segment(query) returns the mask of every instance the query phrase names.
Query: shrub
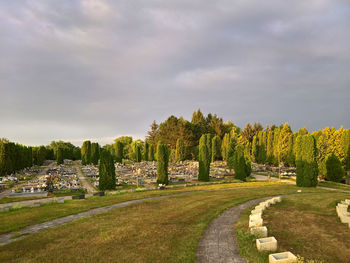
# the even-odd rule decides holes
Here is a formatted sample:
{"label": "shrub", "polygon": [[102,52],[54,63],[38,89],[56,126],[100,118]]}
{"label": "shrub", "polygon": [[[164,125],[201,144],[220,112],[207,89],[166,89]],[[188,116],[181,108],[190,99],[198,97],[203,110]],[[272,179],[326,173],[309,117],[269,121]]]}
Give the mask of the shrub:
{"label": "shrub", "polygon": [[336,182],[340,182],[344,177],[345,173],[344,169],[343,169],[340,161],[339,158],[332,153],[332,154],[327,157],[326,164],[326,179],[330,181]]}

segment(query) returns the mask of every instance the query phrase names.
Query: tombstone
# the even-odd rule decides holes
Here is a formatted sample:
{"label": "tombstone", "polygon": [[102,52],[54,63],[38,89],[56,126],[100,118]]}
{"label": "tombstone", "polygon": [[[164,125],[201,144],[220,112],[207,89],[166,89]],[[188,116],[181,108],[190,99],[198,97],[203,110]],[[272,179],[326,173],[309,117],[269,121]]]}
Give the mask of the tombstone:
{"label": "tombstone", "polygon": [[33,193],[34,193],[34,189],[35,188],[31,187],[30,192]]}
{"label": "tombstone", "polygon": [[39,207],[40,206],[40,202],[34,202],[33,207]]}

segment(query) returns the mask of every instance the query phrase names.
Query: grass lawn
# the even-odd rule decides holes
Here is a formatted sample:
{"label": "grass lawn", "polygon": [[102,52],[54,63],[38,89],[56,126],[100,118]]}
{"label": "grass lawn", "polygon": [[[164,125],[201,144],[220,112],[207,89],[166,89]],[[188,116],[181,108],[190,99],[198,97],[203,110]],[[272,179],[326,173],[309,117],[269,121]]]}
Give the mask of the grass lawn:
{"label": "grass lawn", "polygon": [[15,202],[17,202],[31,200],[42,199],[46,197],[42,197],[36,196],[38,197],[31,196],[27,196],[25,197],[2,197],[0,200],[0,204],[5,204]]}
{"label": "grass lawn", "polygon": [[[301,195],[284,197],[282,203],[278,203],[270,207],[265,211],[263,216],[264,224],[268,229],[269,236],[274,236],[278,242],[278,251],[290,251],[296,255],[300,255],[306,260],[316,260],[316,262],[339,263],[343,263],[350,262],[350,251],[349,247],[350,239],[350,230],[347,224],[342,224],[336,214],[335,207],[340,200],[349,199],[350,194],[336,192],[330,193],[324,193]],[[248,231],[248,221],[250,210],[243,214],[237,226],[237,233],[240,251],[250,262],[259,263],[264,263],[268,262],[268,253],[262,254],[257,251],[255,243],[255,237],[250,235]]]}
{"label": "grass lawn", "polygon": [[325,187],[327,187],[341,190],[350,191],[350,185],[328,181],[322,181],[318,183],[318,186]]}
{"label": "grass lawn", "polygon": [[26,226],[44,222],[61,217],[79,213],[90,209],[127,201],[137,199],[171,194],[190,191],[214,190],[225,189],[236,187],[255,187],[262,186],[271,187],[279,184],[275,183],[254,182],[250,183],[237,183],[201,186],[196,186],[170,189],[168,190],[160,190],[120,194],[114,195],[109,195],[102,197],[91,197],[84,200],[74,200],[66,201],[64,204],[50,203],[45,204],[39,207],[25,207],[11,211],[6,211],[0,212],[0,234],[18,230]]}
{"label": "grass lawn", "polygon": [[[65,225],[43,231],[2,247],[0,247],[0,262],[194,262],[196,257],[196,251],[198,243],[202,234],[211,220],[217,216],[225,209],[246,201],[264,196],[268,196],[296,192],[297,187],[289,185],[276,185],[264,187],[225,189],[221,191],[203,192],[195,192],[184,195],[170,197],[166,199],[149,201],[114,210],[88,218],[77,220]],[[324,190],[308,189],[313,192],[325,192]]]}

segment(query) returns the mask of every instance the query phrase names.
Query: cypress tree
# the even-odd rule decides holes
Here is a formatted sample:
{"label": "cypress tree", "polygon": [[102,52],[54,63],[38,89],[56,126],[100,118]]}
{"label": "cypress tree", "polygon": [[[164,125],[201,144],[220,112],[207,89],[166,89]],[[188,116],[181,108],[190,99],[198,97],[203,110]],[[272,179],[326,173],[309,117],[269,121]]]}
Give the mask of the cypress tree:
{"label": "cypress tree", "polygon": [[247,166],[247,161],[244,155],[244,149],[243,145],[239,144],[238,144],[235,149],[234,158],[234,164],[235,178],[240,180],[245,181],[247,176],[249,175],[250,170],[248,164]]}
{"label": "cypress tree", "polygon": [[221,150],[222,148],[222,156],[223,160],[227,162],[229,157],[228,154],[230,139],[230,134],[228,133],[227,132],[224,136],[222,143]]}
{"label": "cypress tree", "polygon": [[46,148],[44,146],[40,146],[38,149],[37,154],[37,164],[39,165],[43,165],[44,159],[45,161],[46,152]]}
{"label": "cypress tree", "polygon": [[56,158],[57,165],[63,164],[64,162],[63,151],[62,147],[58,147],[57,149]]}
{"label": "cypress tree", "polygon": [[141,148],[139,145],[134,146],[136,147],[135,150],[136,162],[140,162],[142,161],[142,157]]}
{"label": "cypress tree", "polygon": [[149,161],[149,144],[146,140],[145,142],[144,151],[144,159],[145,161]]}
{"label": "cypress tree", "polygon": [[252,143],[252,147],[251,156],[253,161],[256,162],[257,162],[258,158],[259,150],[258,151],[259,143],[257,136],[254,136],[253,139]]}
{"label": "cypress tree", "polygon": [[336,182],[340,182],[344,177],[345,173],[339,158],[332,153],[332,154],[327,157],[326,164],[327,173],[326,174],[326,179],[330,181]]}
{"label": "cypress tree", "polygon": [[168,167],[169,155],[168,150],[165,144],[159,142],[157,146],[157,184],[165,184],[167,185],[169,183],[168,178]]}
{"label": "cypress tree", "polygon": [[114,164],[112,155],[106,150],[105,149],[101,149],[100,155],[99,174],[99,189],[103,191],[106,190],[111,190],[115,189],[116,183],[115,167]]}
{"label": "cypress tree", "polygon": [[212,134],[208,134],[210,133],[206,134],[206,143],[209,156],[209,165],[212,159],[212,138],[213,138]]}
{"label": "cypress tree", "polygon": [[266,155],[266,159],[267,163],[272,164],[273,164],[273,158],[274,160],[273,151],[273,147],[274,135],[274,131],[270,130],[269,132],[268,130],[267,140]]}
{"label": "cypress tree", "polygon": [[216,135],[217,136],[213,137],[212,142],[212,162],[215,162],[216,160],[220,160],[221,156],[220,151],[221,153],[221,141],[220,137]]}
{"label": "cypress tree", "polygon": [[122,142],[121,141],[117,141],[115,144],[115,151],[116,161],[120,163],[122,162],[123,158],[123,151],[124,146]]}
{"label": "cypress tree", "polygon": [[227,164],[230,170],[232,170],[234,167],[234,156],[236,145],[236,140],[233,138],[231,138],[229,143],[228,154],[228,160]]}
{"label": "cypress tree", "polygon": [[82,146],[81,149],[81,153],[82,165],[86,165],[91,163],[91,142],[89,141],[84,141]]}
{"label": "cypress tree", "polygon": [[207,137],[206,135],[202,135],[201,139],[200,137],[199,152],[199,168],[198,181],[209,181],[210,167],[210,159],[208,148],[206,141]]}
{"label": "cypress tree", "polygon": [[292,151],[290,139],[292,135],[292,132],[290,127],[288,123],[285,123],[282,128],[279,135],[277,154],[278,158],[279,156],[280,162],[287,163],[287,160],[289,152]]}
{"label": "cypress tree", "polygon": [[177,162],[183,161],[184,160],[185,152],[184,142],[183,138],[178,138],[176,145],[175,160]]}
{"label": "cypress tree", "polygon": [[98,143],[91,143],[91,162],[92,164],[97,165],[98,163],[99,158],[100,148]]}
{"label": "cypress tree", "polygon": [[309,134],[305,135],[301,135],[297,137],[296,144],[296,165],[297,181],[296,179],[297,186],[312,187],[317,185],[318,170],[316,158],[316,149],[315,140],[313,136]]}
{"label": "cypress tree", "polygon": [[151,143],[149,151],[149,156],[148,160],[151,161],[155,161],[154,147]]}

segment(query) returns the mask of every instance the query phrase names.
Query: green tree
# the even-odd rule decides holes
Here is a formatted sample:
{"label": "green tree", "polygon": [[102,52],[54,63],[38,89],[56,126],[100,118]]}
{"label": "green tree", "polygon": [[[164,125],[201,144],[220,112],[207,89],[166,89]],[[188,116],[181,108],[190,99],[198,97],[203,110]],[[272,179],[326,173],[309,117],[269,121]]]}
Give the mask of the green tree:
{"label": "green tree", "polygon": [[82,165],[92,164],[91,163],[91,143],[88,139],[87,141],[84,141],[82,147],[81,146],[81,151]]}
{"label": "green tree", "polygon": [[228,153],[229,149],[230,141],[230,134],[228,133],[227,132],[224,136],[223,140],[221,145],[222,155],[223,160],[227,162],[229,157]]}
{"label": "green tree", "polygon": [[241,180],[241,181],[245,181],[250,172],[250,168],[244,155],[244,149],[243,145],[239,144],[238,144],[235,149],[234,158],[234,164],[235,178]]}
{"label": "green tree", "polygon": [[151,161],[155,161],[155,158],[154,147],[151,143],[149,151],[149,156],[148,160]]}
{"label": "green tree", "polygon": [[234,159],[234,155],[237,141],[233,138],[230,139],[230,140],[228,152],[228,160],[227,164],[230,170],[231,173],[232,171],[232,170],[234,167],[235,162]]}
{"label": "green tree", "polygon": [[274,131],[270,130],[269,132],[268,130],[267,140],[266,157],[266,159],[267,163],[272,164],[274,163],[273,145],[274,139]]}
{"label": "green tree", "polygon": [[91,143],[91,163],[95,165],[97,165],[99,160],[100,148],[99,144],[97,143]]}
{"label": "green tree", "polygon": [[253,137],[252,145],[251,156],[253,161],[256,162],[258,161],[259,148],[259,144],[258,137],[256,136]]}
{"label": "green tree", "polygon": [[221,159],[221,140],[219,136],[217,134],[212,140],[212,162],[214,162]]}
{"label": "green tree", "polygon": [[292,137],[292,131],[288,123],[285,123],[282,128],[279,135],[278,145],[277,152],[280,162],[287,163],[288,158],[288,154],[292,151],[292,146],[290,142],[290,138]]}
{"label": "green tree", "polygon": [[339,182],[344,178],[345,174],[345,172],[340,161],[338,157],[332,153],[332,154],[327,157],[326,164],[326,171],[327,169],[326,178],[327,180],[335,182]]}
{"label": "green tree", "polygon": [[136,148],[136,152],[135,150],[136,158],[136,162],[140,162],[142,161],[142,157],[141,148],[137,143]]}
{"label": "green tree", "polygon": [[182,138],[178,138],[176,145],[176,147],[175,158],[176,162],[184,161],[185,157],[185,151],[184,140]]}
{"label": "green tree", "polygon": [[63,149],[60,147],[57,148],[57,152],[56,156],[57,155],[56,159],[57,165],[63,164],[64,162],[63,153]]}
{"label": "green tree", "polygon": [[43,165],[44,159],[45,161],[46,152],[46,148],[44,146],[40,146],[38,149],[37,154],[37,164],[39,165]]}
{"label": "green tree", "polygon": [[114,147],[115,151],[116,161],[120,163],[122,162],[124,153],[124,146],[122,142],[121,141],[117,141],[116,143],[115,141]]}
{"label": "green tree", "polygon": [[164,143],[159,142],[157,148],[157,184],[165,184],[167,185],[169,183],[168,178],[168,166],[169,156],[168,149]]}
{"label": "green tree", "polygon": [[107,150],[103,149],[101,149],[100,153],[99,174],[99,189],[103,191],[106,190],[111,190],[115,189],[116,183],[115,167],[114,164],[112,155]]}
{"label": "green tree", "polygon": [[199,152],[199,168],[198,181],[209,181],[210,179],[209,175],[210,173],[210,157],[207,144],[207,141],[206,141],[208,137],[206,135],[202,135],[201,139],[200,137]]}
{"label": "green tree", "polygon": [[318,179],[318,170],[316,158],[316,145],[314,137],[310,134],[305,135],[301,135],[297,137],[296,142],[296,169],[297,181],[296,179],[297,186],[307,187],[311,187],[316,186],[318,182],[317,177]]}
{"label": "green tree", "polygon": [[144,159],[145,161],[149,161],[149,146],[150,146],[148,142],[149,141],[145,141],[144,150]]}

